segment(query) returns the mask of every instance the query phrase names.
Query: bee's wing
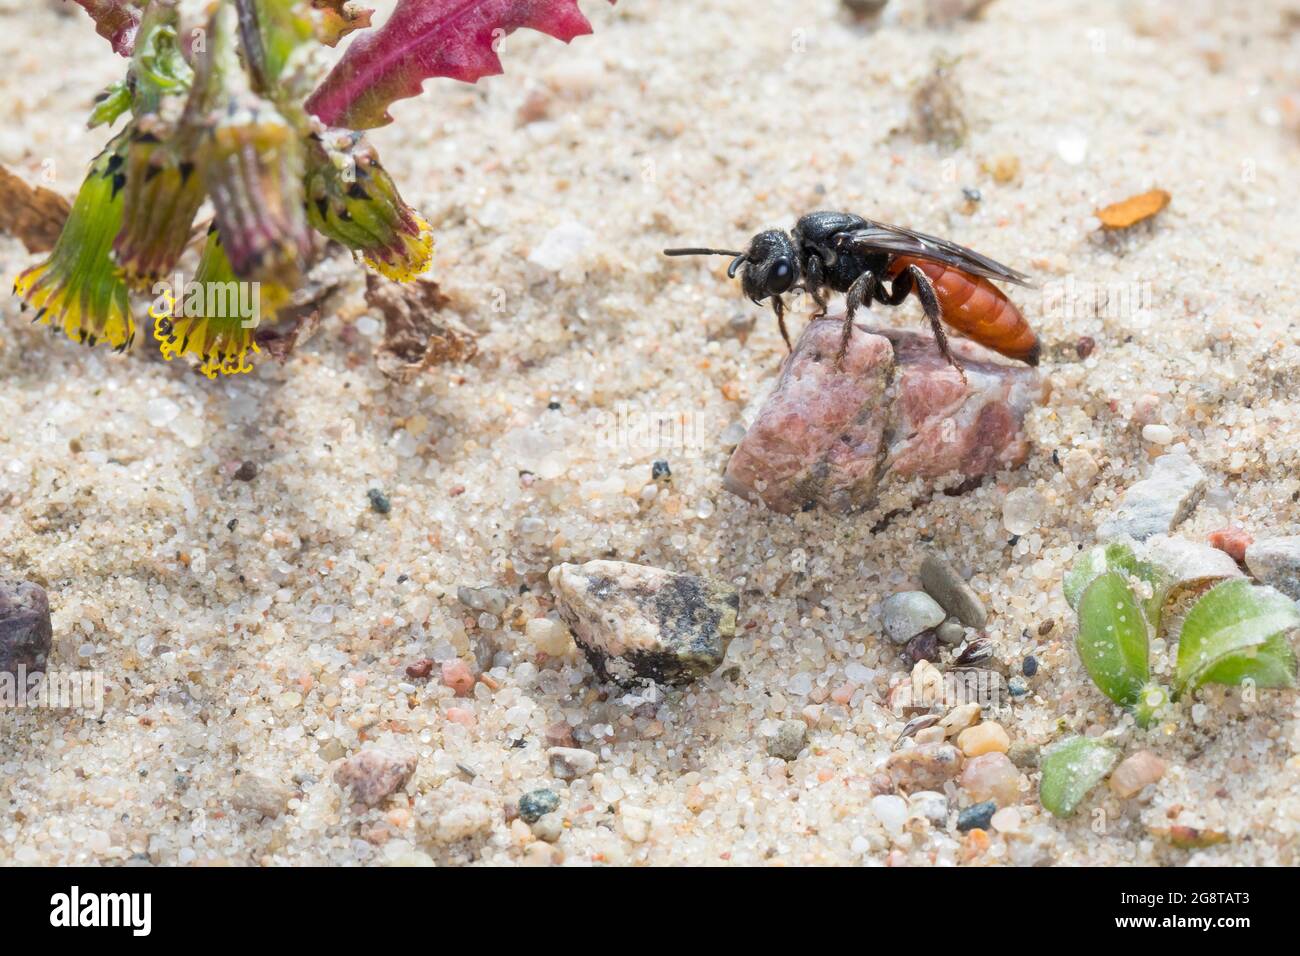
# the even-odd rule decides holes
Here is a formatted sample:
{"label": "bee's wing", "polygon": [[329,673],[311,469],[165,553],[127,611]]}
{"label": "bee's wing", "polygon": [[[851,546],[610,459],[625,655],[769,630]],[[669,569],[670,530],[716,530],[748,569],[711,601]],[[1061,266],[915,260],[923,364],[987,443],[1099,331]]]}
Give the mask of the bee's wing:
{"label": "bee's wing", "polygon": [[868,226],[842,234],[845,244],[864,254],[874,252],[916,257],[953,266],[965,272],[990,279],[1031,286],[1032,282],[1029,276],[953,242],[900,227],[868,220]]}

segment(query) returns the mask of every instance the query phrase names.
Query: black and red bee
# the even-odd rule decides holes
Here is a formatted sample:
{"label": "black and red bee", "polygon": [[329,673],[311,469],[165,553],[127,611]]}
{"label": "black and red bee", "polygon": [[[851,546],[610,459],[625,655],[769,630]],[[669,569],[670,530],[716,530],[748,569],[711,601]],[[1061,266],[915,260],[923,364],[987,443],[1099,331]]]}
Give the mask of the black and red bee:
{"label": "black and red bee", "polygon": [[743,292],[756,304],[770,297],[785,343],[790,347],[782,295],[797,286],[808,292],[825,315],[828,290],[846,294],[846,313],[837,361],[842,360],[851,339],[855,311],[874,302],[896,306],[915,291],[930,323],[941,353],[958,370],[962,367],[950,351],[943,323],[1001,354],[1034,366],[1039,363],[1040,341],[1014,303],[991,280],[1029,286],[1028,276],[950,241],[841,212],[819,211],[803,216],[790,233],[775,229],[757,233],[745,252],[706,248],[680,248],[663,250],[669,256],[704,255],[732,255],[727,277],[733,278],[741,268]]}

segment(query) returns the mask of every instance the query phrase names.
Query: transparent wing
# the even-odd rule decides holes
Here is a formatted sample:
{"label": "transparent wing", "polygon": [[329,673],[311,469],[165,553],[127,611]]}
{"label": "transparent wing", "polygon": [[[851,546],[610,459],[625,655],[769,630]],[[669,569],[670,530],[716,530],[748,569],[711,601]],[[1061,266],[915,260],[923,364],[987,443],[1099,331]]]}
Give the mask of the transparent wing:
{"label": "transparent wing", "polygon": [[953,242],[893,225],[869,221],[866,227],[841,234],[843,243],[862,253],[874,252],[916,257],[953,266],[965,272],[990,279],[1008,282],[1024,286],[1034,285],[1029,276]]}

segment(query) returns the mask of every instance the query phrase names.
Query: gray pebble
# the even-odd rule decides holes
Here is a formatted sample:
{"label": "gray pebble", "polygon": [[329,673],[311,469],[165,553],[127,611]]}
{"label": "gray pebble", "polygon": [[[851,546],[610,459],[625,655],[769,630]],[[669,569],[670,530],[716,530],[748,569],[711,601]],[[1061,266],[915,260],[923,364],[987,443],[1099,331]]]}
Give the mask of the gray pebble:
{"label": "gray pebble", "polygon": [[489,613],[499,618],[503,616],[509,604],[511,594],[503,589],[491,587],[477,587],[460,586],[457,590],[457,599],[461,604],[469,609]]}
{"label": "gray pebble", "polygon": [[944,794],[934,791],[919,791],[908,797],[909,817],[926,819],[935,827],[942,828],[946,826],[949,809],[948,799]]}
{"label": "gray pebble", "polygon": [[1300,600],[1300,535],[1259,540],[1248,546],[1245,555],[1246,564],[1252,575],[1262,583],[1273,587],[1295,600]]}
{"label": "gray pebble", "polygon": [[955,619],[948,619],[936,629],[936,636],[941,643],[952,646],[960,644],[965,639],[965,627]]}
{"label": "gray pebble", "polygon": [[564,829],[561,814],[551,812],[546,814],[530,824],[530,828],[534,837],[548,843],[554,843],[563,835]]}
{"label": "gray pebble", "polygon": [[1017,742],[1011,745],[1007,755],[1014,765],[1023,770],[1033,770],[1038,768],[1040,748],[1036,744]]}
{"label": "gray pebble", "polygon": [[891,641],[897,644],[904,644],[917,635],[940,625],[945,617],[944,611],[931,596],[922,591],[906,591],[891,595],[882,602],[881,611],[884,631]]}
{"label": "gray pebble", "polygon": [[1149,477],[1136,483],[1125,491],[1116,509],[1099,524],[1097,535],[1103,541],[1127,535],[1140,542],[1156,534],[1169,532],[1188,516],[1199,501],[1206,487],[1206,475],[1186,452],[1170,452],[1156,459]]}
{"label": "gray pebble", "polygon": [[769,740],[768,747],[769,755],[788,761],[793,761],[797,759],[805,744],[807,736],[807,725],[801,720],[786,720],[781,723],[775,735]]}
{"label": "gray pebble", "polygon": [[558,779],[570,781],[591,773],[597,765],[597,755],[590,751],[578,748],[552,747],[546,751],[552,775]]}
{"label": "gray pebble", "polygon": [[231,802],[236,809],[254,811],[264,817],[275,818],[284,812],[290,799],[294,796],[294,790],[288,784],[273,776],[257,773],[247,772],[240,775]]}
{"label": "gray pebble", "polygon": [[44,589],[31,582],[0,579],[0,671],[16,675],[20,667],[28,674],[45,671],[52,640],[52,629],[48,600]]}
{"label": "gray pebble", "polygon": [[728,645],[735,634],[740,595],[733,586],[712,578],[612,560],[594,560],[581,565],[560,564],[548,572],[557,611],[599,678],[631,687],[649,680],[659,684],[682,685],[712,672],[722,664]]}
{"label": "gray pebble", "polygon": [[921,565],[920,574],[922,585],[927,593],[932,597],[951,615],[967,627],[983,628],[987,622],[987,612],[979,596],[947,561],[932,553],[926,555]]}

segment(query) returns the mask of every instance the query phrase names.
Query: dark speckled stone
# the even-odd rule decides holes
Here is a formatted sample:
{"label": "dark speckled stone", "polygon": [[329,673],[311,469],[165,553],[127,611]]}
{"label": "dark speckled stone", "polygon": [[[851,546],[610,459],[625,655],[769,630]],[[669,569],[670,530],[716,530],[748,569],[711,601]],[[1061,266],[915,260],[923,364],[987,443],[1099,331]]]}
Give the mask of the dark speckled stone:
{"label": "dark speckled stone", "polygon": [[550,571],[550,581],[556,595],[556,607],[599,677],[627,686],[646,681],[667,684],[684,684],[718,668],[735,631],[739,601],[736,589],[707,578],[622,562],[598,560],[581,565],[561,564]]}

